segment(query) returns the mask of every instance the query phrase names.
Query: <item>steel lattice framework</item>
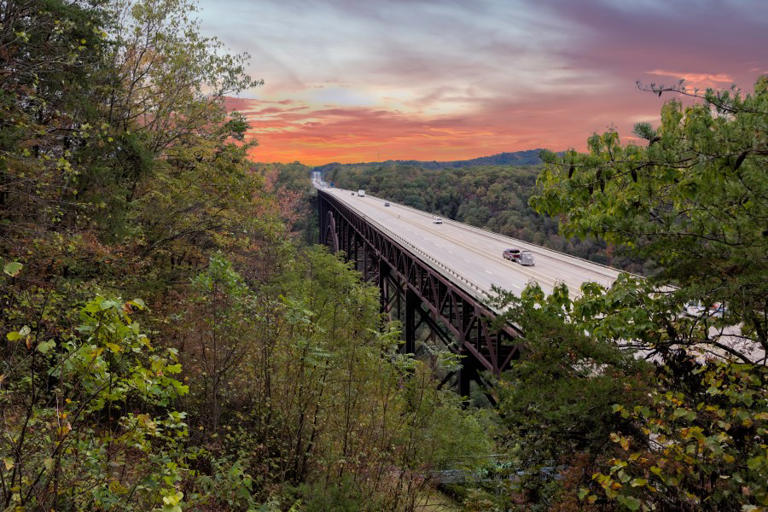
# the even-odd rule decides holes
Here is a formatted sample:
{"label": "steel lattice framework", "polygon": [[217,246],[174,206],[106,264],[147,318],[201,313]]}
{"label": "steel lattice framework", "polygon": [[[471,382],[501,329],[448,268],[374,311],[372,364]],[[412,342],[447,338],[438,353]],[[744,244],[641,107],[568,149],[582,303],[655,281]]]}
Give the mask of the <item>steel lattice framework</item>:
{"label": "steel lattice framework", "polygon": [[347,259],[354,262],[367,281],[377,283],[380,289],[382,310],[401,318],[404,312],[405,351],[411,353],[415,351],[416,331],[422,325],[428,327],[432,341],[439,340],[453,352],[462,356],[462,366],[458,376],[459,392],[463,395],[469,394],[469,382],[478,378],[478,370],[487,370],[497,375],[509,366],[510,362],[518,356],[521,333],[515,326],[505,323],[500,326],[495,321],[497,315],[472,294],[421,258],[416,253],[329,194],[318,191],[318,207],[321,243],[328,245],[334,252],[343,251]]}

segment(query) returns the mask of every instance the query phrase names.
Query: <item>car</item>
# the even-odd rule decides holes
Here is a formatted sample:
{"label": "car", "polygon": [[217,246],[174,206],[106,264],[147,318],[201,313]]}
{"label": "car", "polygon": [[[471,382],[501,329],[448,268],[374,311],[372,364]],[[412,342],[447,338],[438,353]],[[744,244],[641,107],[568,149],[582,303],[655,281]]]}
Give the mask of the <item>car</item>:
{"label": "car", "polygon": [[442,224],[443,222],[442,218],[437,216],[435,217],[434,217],[432,222],[435,224]]}
{"label": "car", "polygon": [[385,202],[384,205],[386,207],[390,207],[390,203],[389,202]]}
{"label": "car", "polygon": [[523,250],[520,254],[518,261],[521,265],[526,266],[535,266],[534,258],[533,254],[527,250]]}
{"label": "car", "polygon": [[722,318],[727,309],[725,305],[720,302],[716,302],[710,306],[709,311],[709,316],[717,318]]}
{"label": "car", "polygon": [[508,248],[503,251],[503,258],[515,262],[519,262],[521,253],[521,250],[516,248]]}
{"label": "car", "polygon": [[693,301],[685,304],[684,309],[685,307],[685,313],[690,316],[694,317],[698,317],[702,315],[706,310],[702,304],[698,301]]}

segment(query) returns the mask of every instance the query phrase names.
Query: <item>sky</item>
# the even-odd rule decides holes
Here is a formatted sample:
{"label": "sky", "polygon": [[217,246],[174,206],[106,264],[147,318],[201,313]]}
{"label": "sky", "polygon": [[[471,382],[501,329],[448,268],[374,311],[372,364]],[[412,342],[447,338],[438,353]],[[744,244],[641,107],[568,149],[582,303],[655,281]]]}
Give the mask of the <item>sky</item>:
{"label": "sky", "polygon": [[250,124],[248,135],[259,143],[250,156],[260,162],[347,163],[396,159],[459,160],[505,152],[539,148],[584,150],[590,134],[616,128],[624,142],[632,142],[632,126],[638,122],[657,123],[661,105],[672,96],[658,97],[637,87],[636,83],[672,85],[685,78],[687,87],[751,89],[759,75],[768,74],[768,0],[211,0],[199,0],[202,32],[219,37],[232,53],[247,52],[251,57],[248,70],[253,77],[265,80],[263,86],[244,92],[231,104],[246,115]]}

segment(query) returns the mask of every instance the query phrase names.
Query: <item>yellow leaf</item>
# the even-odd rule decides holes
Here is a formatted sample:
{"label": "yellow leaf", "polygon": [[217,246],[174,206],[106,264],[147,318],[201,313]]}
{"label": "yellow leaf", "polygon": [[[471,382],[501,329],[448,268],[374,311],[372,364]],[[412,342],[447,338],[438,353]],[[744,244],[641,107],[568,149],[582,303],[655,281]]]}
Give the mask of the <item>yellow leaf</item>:
{"label": "yellow leaf", "polygon": [[10,458],[4,458],[3,460],[6,470],[9,471],[15,466],[14,461]]}
{"label": "yellow leaf", "polygon": [[108,349],[113,352],[118,353],[121,351],[121,347],[115,343],[107,342],[105,344]]}

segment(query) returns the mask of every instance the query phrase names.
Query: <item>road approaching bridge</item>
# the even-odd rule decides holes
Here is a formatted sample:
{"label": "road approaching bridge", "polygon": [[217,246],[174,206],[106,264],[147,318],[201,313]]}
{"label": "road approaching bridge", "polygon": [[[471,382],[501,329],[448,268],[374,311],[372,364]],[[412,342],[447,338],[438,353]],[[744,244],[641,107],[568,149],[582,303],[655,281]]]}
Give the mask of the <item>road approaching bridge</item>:
{"label": "road approaching bridge", "polygon": [[[494,285],[518,295],[530,281],[537,282],[546,293],[551,293],[555,285],[561,282],[567,284],[572,297],[578,295],[581,284],[590,280],[609,287],[619,274],[618,270],[508,237],[493,233],[458,222],[442,219],[442,223],[435,223],[434,215],[368,195],[361,197],[354,191],[323,186],[322,191],[332,196],[391,236],[409,245],[430,265],[435,266],[448,278],[479,297],[489,292]],[[502,258],[502,252],[507,248],[516,248],[532,251],[535,261],[535,266],[525,266]]]}

